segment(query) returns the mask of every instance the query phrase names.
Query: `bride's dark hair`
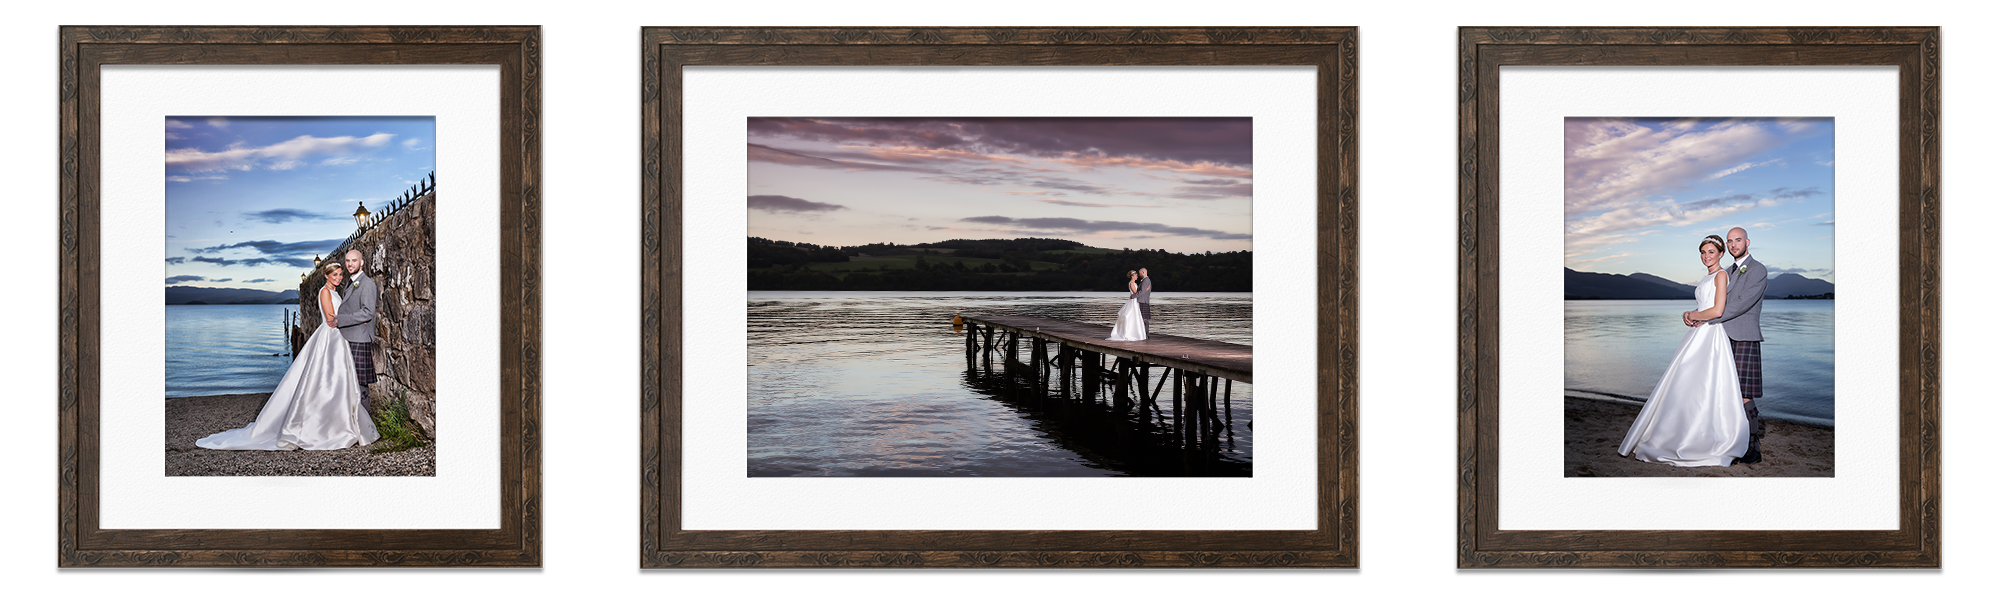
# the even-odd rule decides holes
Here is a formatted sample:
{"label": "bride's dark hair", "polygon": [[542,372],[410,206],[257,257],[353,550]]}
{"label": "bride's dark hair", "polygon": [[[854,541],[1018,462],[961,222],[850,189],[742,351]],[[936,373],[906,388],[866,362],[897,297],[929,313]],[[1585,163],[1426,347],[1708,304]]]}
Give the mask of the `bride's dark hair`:
{"label": "bride's dark hair", "polygon": [[1726,251],[1726,246],[1724,240],[1720,236],[1714,235],[1709,235],[1698,244],[1698,248],[1711,244],[1715,245],[1718,252],[1722,252]]}

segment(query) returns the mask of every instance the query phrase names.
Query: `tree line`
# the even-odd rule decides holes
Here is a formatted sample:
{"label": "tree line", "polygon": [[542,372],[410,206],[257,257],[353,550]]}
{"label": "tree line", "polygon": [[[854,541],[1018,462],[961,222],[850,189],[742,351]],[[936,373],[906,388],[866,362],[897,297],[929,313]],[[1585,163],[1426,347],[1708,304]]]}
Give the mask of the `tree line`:
{"label": "tree line", "polygon": [[[1098,249],[1068,240],[1037,238],[974,240],[957,239],[923,245],[873,244],[839,247],[777,241],[749,237],[749,290],[942,291],[1125,291],[1126,271],[1147,267],[1159,291],[1251,292],[1251,251],[1213,253],[1177,253],[1159,249]],[[914,268],[898,268],[851,259],[862,256],[915,256]],[[842,274],[812,267],[815,263],[845,263]]]}

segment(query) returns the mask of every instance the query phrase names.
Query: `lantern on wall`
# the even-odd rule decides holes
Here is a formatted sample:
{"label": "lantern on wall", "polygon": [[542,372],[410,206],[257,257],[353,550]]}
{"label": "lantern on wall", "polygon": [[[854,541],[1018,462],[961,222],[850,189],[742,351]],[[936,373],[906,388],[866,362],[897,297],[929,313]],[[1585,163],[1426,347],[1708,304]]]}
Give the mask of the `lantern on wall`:
{"label": "lantern on wall", "polygon": [[366,209],[364,203],[357,202],[357,210],[354,214],[357,224],[357,228],[364,227],[370,214]]}

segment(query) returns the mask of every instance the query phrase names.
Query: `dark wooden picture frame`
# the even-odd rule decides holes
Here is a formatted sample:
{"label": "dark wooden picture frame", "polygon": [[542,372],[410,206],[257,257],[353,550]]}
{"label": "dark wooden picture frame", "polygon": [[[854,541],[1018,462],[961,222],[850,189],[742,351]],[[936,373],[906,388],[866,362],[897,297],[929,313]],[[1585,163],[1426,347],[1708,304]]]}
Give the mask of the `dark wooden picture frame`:
{"label": "dark wooden picture frame", "polygon": [[[539,566],[541,559],[541,456],[539,452],[541,387],[540,202],[540,27],[241,27],[65,26],[60,29],[60,181],[59,566],[69,567]],[[502,280],[500,330],[500,488],[493,492],[501,507],[498,529],[106,529],[99,526],[100,345],[102,341],[99,269],[102,259],[100,177],[100,66],[142,65],[497,65],[500,69],[500,248],[495,248]]]}
{"label": "dark wooden picture frame", "polygon": [[[1817,28],[1545,28],[1467,27],[1460,29],[1459,111],[1460,133],[1458,408],[1458,565],[1462,568],[1816,568],[1871,567],[1936,568],[1940,566],[1939,400],[1940,385],[1939,28],[1932,27]],[[1699,531],[1695,530],[1501,530],[1498,521],[1499,383],[1499,214],[1500,210],[1499,67],[1518,65],[1664,66],[1891,65],[1899,68],[1898,282],[1904,298],[1896,321],[1901,335],[1898,349],[1899,527],[1894,530]]]}
{"label": "dark wooden picture frame", "polygon": [[[648,568],[798,567],[1006,568],[1353,567],[1357,565],[1357,205],[1357,42],[1354,28],[648,28],[642,32],[642,243],[641,566]],[[699,65],[886,66],[1308,65],[1318,69],[1316,206],[1318,273],[1316,529],[1308,531],[861,530],[687,530],[682,528],[683,292],[681,237],[683,229],[682,67]]]}

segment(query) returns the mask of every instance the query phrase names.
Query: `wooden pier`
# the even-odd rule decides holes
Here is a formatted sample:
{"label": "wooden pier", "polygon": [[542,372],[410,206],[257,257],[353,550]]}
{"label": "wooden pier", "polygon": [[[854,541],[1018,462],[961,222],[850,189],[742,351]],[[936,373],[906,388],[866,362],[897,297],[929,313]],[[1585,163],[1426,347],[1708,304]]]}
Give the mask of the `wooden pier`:
{"label": "wooden pier", "polygon": [[[1109,341],[1110,327],[1057,319],[1026,316],[960,316],[965,328],[965,353],[969,368],[980,357],[1002,356],[1009,367],[1021,365],[1027,385],[1035,396],[1071,402],[1102,403],[1117,413],[1135,413],[1142,423],[1165,422],[1171,415],[1171,436],[1177,446],[1191,450],[1214,450],[1223,437],[1234,438],[1230,396],[1234,382],[1252,383],[1252,346],[1171,335],[1151,334],[1145,341]],[[1160,404],[1163,394],[1171,401],[1170,407]]]}

